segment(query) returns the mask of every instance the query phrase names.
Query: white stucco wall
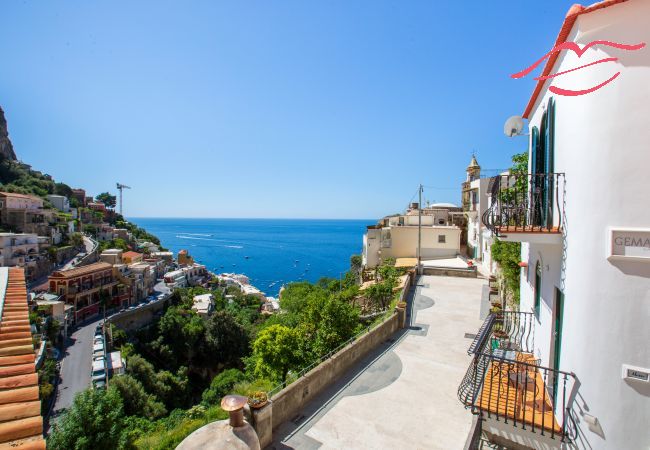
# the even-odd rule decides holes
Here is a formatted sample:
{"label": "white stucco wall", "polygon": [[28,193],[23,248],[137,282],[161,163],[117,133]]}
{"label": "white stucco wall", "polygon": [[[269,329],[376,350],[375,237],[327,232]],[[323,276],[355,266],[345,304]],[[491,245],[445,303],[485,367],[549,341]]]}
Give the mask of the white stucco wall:
{"label": "white stucco wall", "polygon": [[[554,293],[555,285],[565,293],[562,347],[560,369],[575,373],[580,383],[579,395],[573,407],[580,420],[579,447],[594,449],[650,448],[650,383],[625,382],[621,377],[622,363],[650,368],[650,262],[610,262],[607,258],[607,233],[610,226],[650,228],[650,209],[648,205],[650,158],[650,48],[632,52],[598,46],[595,51],[578,59],[574,52],[563,51],[552,72],[570,69],[604,57],[619,57],[619,62],[596,65],[558,78],[552,84],[565,88],[582,89],[601,83],[620,70],[620,76],[606,87],[586,95],[574,97],[554,96],[556,103],[555,136],[555,172],[566,172],[566,250],[563,255],[563,245],[523,245],[522,258],[529,263],[528,278],[521,277],[521,309],[528,312],[532,307],[535,263],[539,257],[543,260],[541,314],[534,340],[543,364],[548,365],[552,359],[551,340]],[[582,45],[597,39],[633,44],[650,41],[650,1],[632,0],[578,17],[569,39]],[[550,94],[546,89],[538,101],[530,120],[530,125],[538,125]],[[600,429],[590,430],[580,416],[580,410],[598,418]]]}

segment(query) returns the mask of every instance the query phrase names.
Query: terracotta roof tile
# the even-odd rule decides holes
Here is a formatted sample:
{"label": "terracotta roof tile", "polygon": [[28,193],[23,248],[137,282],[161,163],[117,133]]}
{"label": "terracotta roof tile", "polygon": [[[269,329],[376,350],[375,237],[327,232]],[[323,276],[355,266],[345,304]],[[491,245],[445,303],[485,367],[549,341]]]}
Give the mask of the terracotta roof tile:
{"label": "terracotta roof tile", "polygon": [[112,265],[108,263],[102,262],[98,262],[89,265],[72,269],[61,271],[55,271],[49,278],[72,278],[87,275],[93,274],[95,272],[112,269]]}
{"label": "terracotta roof tile", "polygon": [[0,450],[5,448],[29,450],[34,449],[45,449],[45,441],[43,437],[43,420],[40,414],[41,404],[39,398],[38,376],[34,364],[35,360],[34,349],[28,315],[27,294],[23,268],[0,268],[7,281],[2,312],[0,319]]}

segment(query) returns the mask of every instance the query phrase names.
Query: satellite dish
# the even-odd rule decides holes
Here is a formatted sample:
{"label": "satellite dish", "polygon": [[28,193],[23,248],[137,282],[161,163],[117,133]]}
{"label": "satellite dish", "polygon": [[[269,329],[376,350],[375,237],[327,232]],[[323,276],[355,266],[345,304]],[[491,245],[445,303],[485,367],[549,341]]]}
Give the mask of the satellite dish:
{"label": "satellite dish", "polygon": [[506,136],[511,137],[518,135],[520,135],[523,129],[524,125],[523,120],[521,116],[513,116],[508,118],[504,126],[504,132]]}

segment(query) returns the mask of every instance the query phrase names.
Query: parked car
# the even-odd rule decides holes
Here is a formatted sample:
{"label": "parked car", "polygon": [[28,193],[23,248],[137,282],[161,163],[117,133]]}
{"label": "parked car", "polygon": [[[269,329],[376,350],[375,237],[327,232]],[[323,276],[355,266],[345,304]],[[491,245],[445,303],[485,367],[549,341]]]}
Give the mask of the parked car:
{"label": "parked car", "polygon": [[104,352],[104,344],[102,339],[102,342],[95,342],[93,346],[93,354],[95,354],[97,352],[101,352],[102,356]]}
{"label": "parked car", "polygon": [[98,381],[93,381],[92,385],[94,389],[104,389],[106,388],[106,384],[105,380],[96,380]]}
{"label": "parked car", "polygon": [[91,373],[91,377],[93,382],[101,381],[105,381],[107,373],[106,368],[105,359],[99,360],[93,360]]}

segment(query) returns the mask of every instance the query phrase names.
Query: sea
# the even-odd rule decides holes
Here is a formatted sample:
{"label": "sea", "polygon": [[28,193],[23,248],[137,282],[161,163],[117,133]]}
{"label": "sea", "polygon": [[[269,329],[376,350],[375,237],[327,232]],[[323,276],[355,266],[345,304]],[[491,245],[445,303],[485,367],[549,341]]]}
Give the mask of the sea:
{"label": "sea", "polygon": [[338,278],[350,268],[350,256],[361,253],[363,236],[367,225],[374,224],[377,220],[260,219],[128,218],[133,222],[159,238],[162,246],[176,253],[185,248],[194,259],[216,273],[233,272],[248,275],[250,283],[270,296],[276,296],[283,284],[295,281],[305,281],[315,282],[324,277]]}

